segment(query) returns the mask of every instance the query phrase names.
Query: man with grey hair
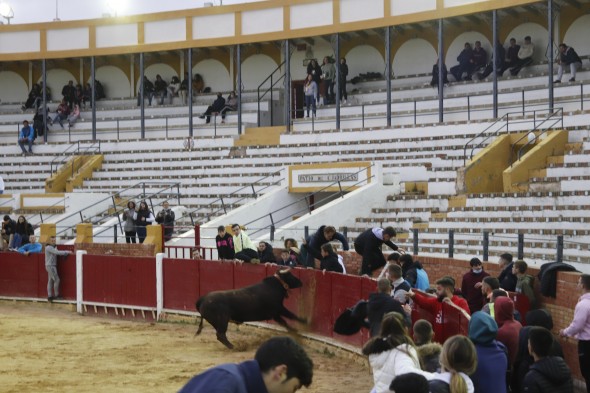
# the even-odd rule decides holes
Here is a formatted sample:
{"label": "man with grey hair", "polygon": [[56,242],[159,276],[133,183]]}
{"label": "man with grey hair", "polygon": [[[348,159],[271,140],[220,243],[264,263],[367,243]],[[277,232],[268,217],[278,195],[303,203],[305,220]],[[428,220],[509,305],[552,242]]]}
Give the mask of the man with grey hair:
{"label": "man with grey hair", "polygon": [[377,281],[377,288],[378,292],[370,294],[367,305],[367,309],[368,329],[369,327],[371,337],[377,336],[379,334],[382,320],[384,315],[393,311],[399,313],[406,318],[404,311],[400,302],[391,297],[391,284],[388,278],[382,278]]}
{"label": "man with grey hair", "polygon": [[[56,299],[59,300],[63,299],[59,293],[59,289],[60,281],[57,270],[57,256],[66,256],[72,254],[70,251],[59,251],[56,247],[56,240],[55,235],[49,238],[45,248],[45,265],[48,275],[48,282],[47,286],[48,296],[48,301],[51,302]],[[52,296],[52,288],[53,290],[53,296]]]}

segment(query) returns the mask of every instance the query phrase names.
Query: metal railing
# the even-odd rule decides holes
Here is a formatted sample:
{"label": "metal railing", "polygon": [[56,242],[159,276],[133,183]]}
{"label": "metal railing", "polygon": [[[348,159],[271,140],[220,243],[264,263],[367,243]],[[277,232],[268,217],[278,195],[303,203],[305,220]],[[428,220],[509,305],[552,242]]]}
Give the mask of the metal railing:
{"label": "metal railing", "polygon": [[[117,197],[122,197],[124,193],[139,188],[141,189],[141,193],[136,193],[126,197],[142,199],[149,202],[151,210],[153,211],[153,204],[152,200],[162,195],[168,190],[172,190],[176,187],[176,193],[172,193],[177,199],[180,205],[180,193],[179,189],[180,183],[150,182],[139,182],[132,186],[119,191],[114,194],[95,202],[91,205],[72,213],[56,222],[57,225],[78,215],[80,219],[78,223],[87,223],[98,224],[106,217],[114,216],[119,217],[119,215],[120,209],[117,209],[117,205],[115,199]],[[106,209],[101,211],[91,216],[85,216],[84,212],[90,209],[94,208],[94,206],[109,200],[113,203]],[[146,185],[167,185],[169,186],[161,188],[156,192],[153,192],[149,194],[146,193]],[[73,225],[55,234],[60,235],[73,227]],[[122,231],[122,224],[119,218],[119,223]],[[113,208],[113,213],[108,212]],[[110,227],[102,231],[110,229]]]}
{"label": "metal railing", "polygon": [[[534,129],[524,135],[512,144],[511,150],[512,154],[511,161],[511,166],[516,161],[520,160],[526,148],[530,146],[540,139],[542,135],[553,129],[554,125],[560,124],[563,130],[563,108],[558,108],[546,117],[539,125],[535,125]],[[515,150],[518,144],[526,138],[529,140],[525,143],[516,153]],[[533,138],[529,138],[529,134],[538,132],[540,133]],[[541,127],[546,125],[546,127],[542,129]]]}
{"label": "metal railing", "polygon": [[[205,213],[208,221],[214,216],[220,213],[226,214],[229,209],[243,201],[250,198],[256,199],[259,193],[282,182],[282,176],[279,180],[275,181],[256,190],[256,185],[269,178],[279,176],[284,169],[283,168],[259,179],[252,183],[237,189],[224,197],[220,197],[209,203],[208,205],[200,207],[188,213],[192,226],[199,224],[195,222],[195,217],[198,213],[202,213],[207,209],[211,209]],[[252,190],[252,195],[241,197],[234,201],[229,205],[225,202],[233,196],[240,194],[246,190]],[[221,207],[214,207],[220,203]]]}
{"label": "metal railing", "polygon": [[[273,99],[273,90],[276,84],[285,78],[285,74],[283,73],[282,68],[285,64],[285,60],[282,63],[278,65],[262,83],[258,86],[257,91],[258,95],[257,99],[258,103],[257,118],[258,123],[257,124],[259,128],[261,125],[261,110],[260,105],[261,101],[266,95],[266,94],[270,93],[270,107],[269,109],[270,113],[270,117],[271,127],[273,124],[273,107],[272,103]],[[270,86],[265,89],[261,95],[261,89],[265,83],[270,80]],[[283,74],[273,80],[273,76],[278,72]]]}
{"label": "metal railing", "polygon": [[[510,132],[510,125],[521,124],[527,124],[532,122],[533,130],[536,130],[538,126],[544,124],[547,119],[552,118],[555,112],[553,108],[541,108],[543,109],[524,110],[516,112],[511,112],[507,113],[469,140],[464,146],[463,150],[464,152],[463,157],[465,166],[468,159],[471,160],[476,149],[483,147],[486,142],[492,138],[496,138],[501,132]],[[538,113],[544,113],[546,112],[551,112],[546,116],[538,117]],[[561,120],[563,125],[563,111],[561,108]],[[470,145],[471,149],[469,155],[466,153]],[[482,138],[479,142],[474,143],[478,138]],[[538,125],[537,121],[541,121]]]}
{"label": "metal railing", "polygon": [[[50,164],[50,175],[58,171],[58,169],[64,165],[71,157],[75,155],[94,154],[101,152],[101,148],[100,141],[88,141],[89,145],[88,146],[84,146],[85,141],[78,141],[73,143],[69,146],[52,160]],[[74,165],[72,165],[72,174],[75,173],[74,169]]]}
{"label": "metal railing", "polygon": [[[268,230],[273,232],[277,225],[286,220],[291,220],[293,216],[303,213],[307,214],[312,212],[315,207],[323,205],[339,198],[343,198],[345,193],[355,190],[361,184],[369,184],[371,179],[375,178],[374,174],[366,177],[366,178],[358,181],[343,188],[342,182],[374,167],[374,163],[369,166],[361,169],[355,172],[352,172],[343,178],[331,183],[317,191],[298,199],[297,200],[272,211],[258,218],[243,224],[246,227],[250,227],[250,225],[266,218],[269,218],[271,224],[263,226],[257,227],[255,231],[250,230],[248,235],[253,236],[257,233]],[[295,205],[299,204],[304,201],[307,208],[294,211],[296,212],[289,211],[287,215],[281,218],[277,219],[276,214],[286,210]],[[336,185],[340,191],[328,195],[317,200],[314,197],[322,193],[330,192]],[[309,202],[313,199],[313,203]]]}

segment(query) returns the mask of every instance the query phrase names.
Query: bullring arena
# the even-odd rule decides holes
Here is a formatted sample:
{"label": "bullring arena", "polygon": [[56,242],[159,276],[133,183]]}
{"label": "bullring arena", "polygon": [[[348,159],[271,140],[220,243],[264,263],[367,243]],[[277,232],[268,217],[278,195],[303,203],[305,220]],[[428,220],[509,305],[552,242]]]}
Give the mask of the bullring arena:
{"label": "bullring arena", "polygon": [[[0,253],[0,391],[177,391],[191,376],[217,364],[251,359],[257,346],[268,337],[287,332],[271,323],[231,326],[227,335],[237,348],[230,351],[217,341],[210,325],[197,337],[195,300],[211,291],[243,288],[273,275],[278,265],[220,261],[215,238],[219,228],[239,223],[256,247],[261,241],[274,248],[274,261],[291,248],[286,239],[301,243],[324,225],[333,225],[346,241],[333,241],[347,274],[319,270],[319,260],[291,269],[304,285],[291,291],[284,305],[310,322],[306,325],[290,322],[316,364],[311,392],[369,392],[373,383],[370,366],[359,351],[369,338],[366,330],[346,337],[333,331],[337,316],[374,291],[380,269],[361,277],[361,256],[354,251],[354,239],[369,228],[392,226],[398,234],[393,242],[423,264],[431,283],[450,275],[459,286],[473,256],[482,260],[485,272],[499,276],[498,256],[507,252],[527,262],[538,306],[553,314],[553,336],[561,345],[577,391],[585,391],[579,366],[576,339],[559,337],[559,331],[570,324],[580,293],[576,285],[581,273],[590,273],[590,111],[590,0],[419,0],[270,0],[139,15],[41,23],[0,25],[0,171],[0,214],[32,224],[19,226],[23,238],[33,233],[43,246],[55,235],[58,249],[72,252],[58,261],[61,300],[49,301],[44,253],[26,255],[4,248]],[[156,217],[167,202],[175,216],[172,224],[126,226],[128,202],[143,202]],[[456,334],[467,335],[468,317],[445,304],[442,341]],[[492,54],[508,53],[511,38],[524,47],[531,36],[532,50],[520,65],[492,61]],[[480,67],[455,68],[466,42],[484,49]],[[559,262],[554,295],[541,290],[539,271],[548,262]],[[304,86],[307,75],[317,76],[318,98],[306,100]],[[523,293],[509,293],[519,312],[525,316],[531,303]],[[218,92],[229,103],[232,90],[238,95],[229,108],[213,108]],[[433,320],[434,315],[414,304],[411,318]],[[579,58],[570,65],[559,47],[573,48]],[[57,112],[78,104],[81,113],[69,119]],[[25,120],[32,125],[33,144],[21,135]],[[158,75],[169,85],[163,90],[150,90]],[[80,85],[80,96],[65,87]],[[562,261],[578,272],[564,271]]]}

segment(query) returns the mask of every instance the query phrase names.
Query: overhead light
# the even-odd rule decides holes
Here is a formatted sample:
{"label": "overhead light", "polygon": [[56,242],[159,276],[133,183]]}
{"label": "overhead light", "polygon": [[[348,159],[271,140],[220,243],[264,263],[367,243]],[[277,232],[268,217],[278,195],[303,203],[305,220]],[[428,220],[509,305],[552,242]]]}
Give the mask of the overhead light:
{"label": "overhead light", "polygon": [[3,3],[0,3],[0,16],[1,16],[7,20],[7,24],[10,24],[10,20],[14,17],[14,13],[13,10],[9,4],[5,2],[1,2]]}

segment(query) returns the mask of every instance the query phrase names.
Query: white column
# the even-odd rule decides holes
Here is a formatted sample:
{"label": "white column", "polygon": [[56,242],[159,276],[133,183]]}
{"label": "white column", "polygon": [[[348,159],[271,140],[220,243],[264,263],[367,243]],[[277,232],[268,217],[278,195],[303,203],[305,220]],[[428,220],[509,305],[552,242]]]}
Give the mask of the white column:
{"label": "white column", "polygon": [[76,307],[79,314],[83,314],[83,309],[82,305],[83,301],[83,257],[87,252],[83,250],[78,250],[76,253]]}
{"label": "white column", "polygon": [[156,256],[156,297],[157,295],[156,304],[157,320],[160,320],[160,318],[163,308],[163,261],[165,254],[163,253],[157,253]]}

